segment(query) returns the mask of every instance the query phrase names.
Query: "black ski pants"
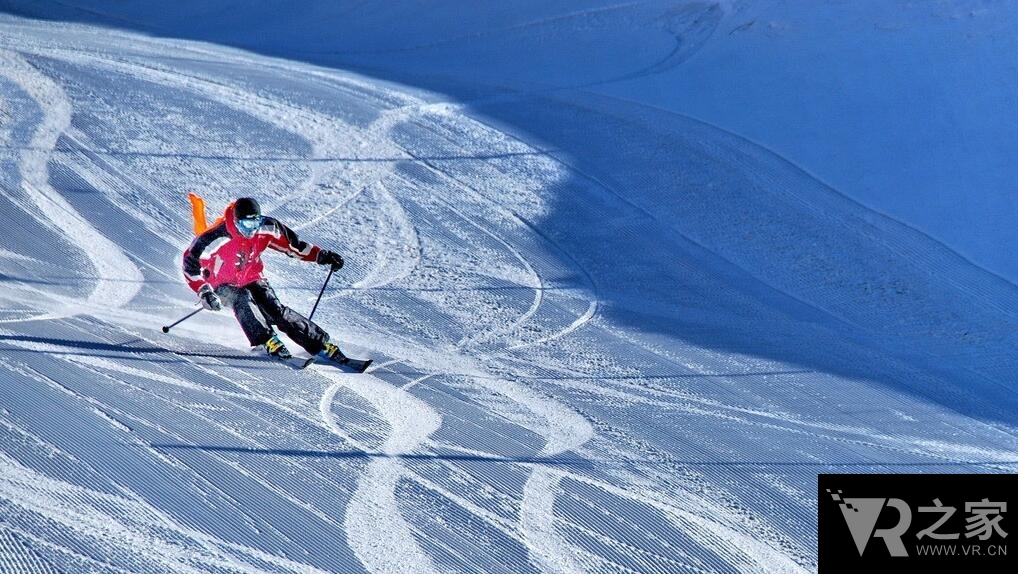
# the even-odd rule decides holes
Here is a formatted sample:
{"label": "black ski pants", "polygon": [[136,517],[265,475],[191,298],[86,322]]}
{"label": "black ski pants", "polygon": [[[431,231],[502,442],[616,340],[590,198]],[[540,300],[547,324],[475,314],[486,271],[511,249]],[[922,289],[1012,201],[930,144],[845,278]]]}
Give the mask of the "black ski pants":
{"label": "black ski pants", "polygon": [[324,348],[324,344],[329,340],[329,334],[312,321],[281,303],[269,283],[264,279],[242,287],[222,285],[215,290],[225,305],[230,307],[252,346],[261,346],[274,335],[273,325],[312,355],[316,354]]}

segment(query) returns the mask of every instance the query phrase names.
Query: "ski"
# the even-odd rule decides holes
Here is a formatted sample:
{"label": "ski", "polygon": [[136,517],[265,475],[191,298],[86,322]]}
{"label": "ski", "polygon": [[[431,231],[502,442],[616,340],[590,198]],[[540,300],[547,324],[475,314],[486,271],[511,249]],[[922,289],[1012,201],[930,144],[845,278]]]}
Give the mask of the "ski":
{"label": "ski", "polygon": [[312,356],[306,360],[301,368],[303,369],[317,363],[328,364],[340,367],[350,372],[359,373],[364,373],[374,360],[370,359],[363,360],[361,359],[345,358],[339,361],[321,358],[317,356]]}
{"label": "ski", "polygon": [[304,358],[298,357],[294,357],[286,358],[274,357],[270,356],[269,359],[279,363],[283,364],[292,368],[296,370],[302,370],[306,366]]}

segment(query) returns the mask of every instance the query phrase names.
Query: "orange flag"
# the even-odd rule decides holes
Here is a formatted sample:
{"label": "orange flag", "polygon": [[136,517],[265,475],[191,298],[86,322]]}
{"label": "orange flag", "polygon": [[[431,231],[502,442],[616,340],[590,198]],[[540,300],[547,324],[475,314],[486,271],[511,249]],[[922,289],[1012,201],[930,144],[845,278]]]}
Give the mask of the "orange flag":
{"label": "orange flag", "polygon": [[193,224],[194,232],[196,236],[201,234],[208,228],[206,216],[206,211],[204,199],[192,192],[188,192],[188,196],[192,209]]}

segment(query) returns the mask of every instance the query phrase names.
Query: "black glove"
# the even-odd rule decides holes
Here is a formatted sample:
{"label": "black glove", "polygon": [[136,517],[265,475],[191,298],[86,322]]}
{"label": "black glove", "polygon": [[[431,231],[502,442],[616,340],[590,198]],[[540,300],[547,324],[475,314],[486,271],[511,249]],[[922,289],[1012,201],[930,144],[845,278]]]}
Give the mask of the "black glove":
{"label": "black glove", "polygon": [[339,270],[344,264],[343,258],[338,254],[332,251],[321,249],[317,256],[317,263],[323,265],[330,265],[333,271]]}
{"label": "black glove", "polygon": [[218,311],[222,309],[222,304],[220,299],[213,289],[210,284],[205,284],[198,290],[198,295],[204,308],[213,311]]}

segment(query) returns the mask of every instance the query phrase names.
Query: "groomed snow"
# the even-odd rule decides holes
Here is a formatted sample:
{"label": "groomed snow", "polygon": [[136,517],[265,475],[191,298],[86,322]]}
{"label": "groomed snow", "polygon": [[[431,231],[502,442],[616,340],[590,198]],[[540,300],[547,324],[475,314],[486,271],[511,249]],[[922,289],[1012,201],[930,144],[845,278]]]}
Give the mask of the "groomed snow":
{"label": "groomed snow", "polygon": [[[0,572],[809,572],[818,570],[816,474],[845,472],[1016,472],[1018,299],[1010,241],[1016,204],[1006,191],[1013,167],[1003,160],[1015,126],[995,121],[1014,94],[1013,78],[985,87],[994,67],[968,64],[1014,42],[1004,31],[1016,13],[1000,3],[945,2],[928,9],[891,3],[651,2],[385,3],[313,2],[300,12],[283,2],[181,2],[170,11],[144,2],[1,3],[0,54],[0,212],[7,240],[0,246]],[[177,269],[191,230],[186,192],[194,190],[218,210],[238,195],[252,195],[309,241],[338,250],[349,262],[333,279],[314,317],[353,355],[375,358],[370,372],[356,376],[322,365],[298,372],[251,351],[229,315],[203,312],[164,335],[159,329],[196,307]],[[323,268],[269,255],[270,278],[285,302],[308,313],[326,276]]]}

